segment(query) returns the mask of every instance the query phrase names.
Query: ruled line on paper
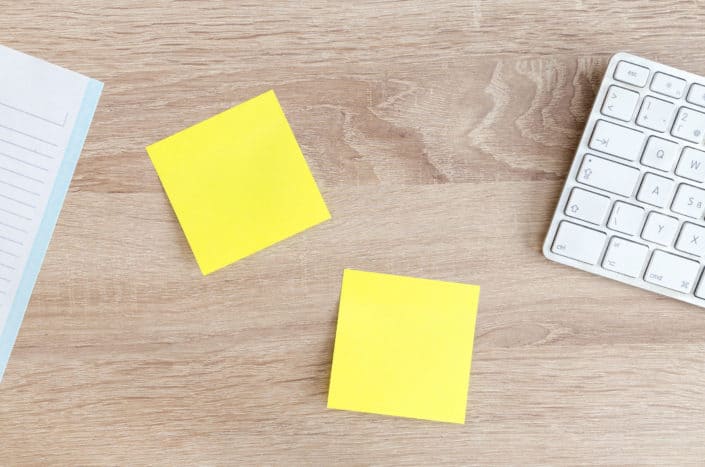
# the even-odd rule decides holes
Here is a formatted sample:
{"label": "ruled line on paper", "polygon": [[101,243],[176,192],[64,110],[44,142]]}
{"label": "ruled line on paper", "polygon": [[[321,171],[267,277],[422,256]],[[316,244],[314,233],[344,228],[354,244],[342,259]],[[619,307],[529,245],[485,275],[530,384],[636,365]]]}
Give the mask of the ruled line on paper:
{"label": "ruled line on paper", "polygon": [[22,113],[38,119],[55,125],[59,127],[64,127],[68,118],[68,114],[66,112],[62,123],[58,123],[52,120],[33,113],[17,107],[11,105],[4,102],[0,101],[0,105]]}
{"label": "ruled line on paper", "polygon": [[49,145],[56,147],[59,146],[55,143],[36,136],[11,127],[5,126],[7,125],[0,124],[0,128],[2,128],[30,138]]}
{"label": "ruled line on paper", "polygon": [[18,245],[21,246],[25,245],[24,244],[23,242],[7,237],[3,235],[0,235],[0,240],[4,240]]}
{"label": "ruled line on paper", "polygon": [[11,141],[0,138],[0,142],[3,142],[22,149],[44,157],[50,159],[54,159],[54,156],[49,155],[37,150],[23,146]]}
{"label": "ruled line on paper", "polygon": [[[21,159],[5,153],[0,151],[0,155],[31,167],[47,172],[48,170],[47,168],[25,161]],[[0,139],[0,141],[5,141],[1,139]]]}
{"label": "ruled line on paper", "polygon": [[9,196],[0,193],[0,197],[1,197],[19,204],[30,208],[35,209],[36,207],[35,205],[18,200]]}
{"label": "ruled line on paper", "polygon": [[8,283],[11,281],[9,278],[7,278],[0,276],[0,281]]}
{"label": "ruled line on paper", "polygon": [[15,267],[5,263],[1,262],[0,263],[0,267],[12,270],[13,270],[17,269]]}
{"label": "ruled line on paper", "polygon": [[18,255],[7,251],[2,249],[0,249],[0,253],[5,254],[12,257],[17,258],[18,256]]}
{"label": "ruled line on paper", "polygon": [[8,224],[0,221],[0,225],[23,233],[27,233],[28,232],[24,229]]}
{"label": "ruled line on paper", "polygon": [[0,180],[0,183],[5,184],[3,185],[9,186],[15,189],[25,192],[34,196],[40,196],[40,194],[38,193],[8,182],[4,181],[5,180]]}
{"label": "ruled line on paper", "polygon": [[17,171],[12,170],[2,166],[0,166],[0,170],[2,170],[27,179],[37,183],[44,184],[44,181],[30,176]]}
{"label": "ruled line on paper", "polygon": [[7,213],[24,220],[27,221],[31,221],[32,219],[23,215],[7,209],[0,207],[0,211],[6,212]]}

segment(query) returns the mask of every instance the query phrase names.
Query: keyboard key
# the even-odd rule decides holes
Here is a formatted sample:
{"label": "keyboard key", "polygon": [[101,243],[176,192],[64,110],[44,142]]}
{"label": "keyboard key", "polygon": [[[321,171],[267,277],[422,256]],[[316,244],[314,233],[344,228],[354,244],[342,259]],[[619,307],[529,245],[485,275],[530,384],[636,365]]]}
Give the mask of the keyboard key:
{"label": "keyboard key", "polygon": [[698,84],[693,84],[691,87],[687,97],[687,101],[698,106],[705,107],[705,86]]}
{"label": "keyboard key", "polygon": [[673,180],[649,173],[645,173],[641,186],[637,195],[639,201],[659,207],[663,207],[667,205],[671,198],[674,185]]}
{"label": "keyboard key", "polygon": [[701,219],[705,211],[705,190],[700,189],[686,184],[680,184],[672,205],[671,210],[679,214],[682,214],[694,218]]}
{"label": "keyboard key", "polygon": [[602,114],[624,121],[630,121],[634,113],[639,97],[639,93],[617,86],[611,86],[606,95],[602,108]]}
{"label": "keyboard key", "polygon": [[610,241],[604,258],[602,264],[603,268],[623,274],[632,277],[636,277],[640,275],[649,251],[647,246],[616,237],[612,237]]}
{"label": "keyboard key", "polygon": [[670,246],[677,232],[678,226],[678,219],[655,212],[651,212],[648,217],[641,236],[645,240],[665,246]]}
{"label": "keyboard key", "polygon": [[699,298],[705,298],[705,281],[701,275],[701,277],[700,282],[695,292],[695,296]]}
{"label": "keyboard key", "polygon": [[637,125],[651,129],[660,132],[665,132],[668,128],[675,110],[675,105],[669,102],[649,96],[644,98],[639,114],[636,121]]}
{"label": "keyboard key", "polygon": [[675,248],[681,251],[702,257],[705,256],[705,228],[696,225],[688,222],[684,223],[680,234],[676,243]]}
{"label": "keyboard key", "polygon": [[705,130],[705,114],[685,107],[682,107],[679,111],[673,126],[671,133],[672,135],[694,143],[700,143],[704,137],[703,133]]}
{"label": "keyboard key", "polygon": [[652,91],[677,99],[683,96],[686,85],[686,81],[682,79],[663,73],[658,72],[655,73],[650,87]]}
{"label": "keyboard key", "polygon": [[610,201],[608,197],[600,195],[584,190],[578,188],[574,188],[568,201],[565,211],[566,215],[583,220],[587,222],[599,225],[602,223],[609,209]]}
{"label": "keyboard key", "polygon": [[705,152],[688,147],[683,149],[680,160],[676,169],[676,174],[683,177],[699,182],[705,181]]}
{"label": "keyboard key", "polygon": [[626,127],[608,122],[600,119],[596,124],[589,144],[590,148],[628,160],[633,161],[637,159],[641,152],[643,142],[645,137],[643,133]]}
{"label": "keyboard key", "polygon": [[677,143],[653,136],[648,139],[647,144],[641,159],[641,163],[650,167],[665,171],[670,171],[677,156],[679,146]]}
{"label": "keyboard key", "polygon": [[613,230],[630,235],[637,235],[640,231],[644,213],[644,208],[619,201],[616,201],[608,222],[607,227]]}
{"label": "keyboard key", "polygon": [[649,75],[649,69],[626,61],[620,61],[615,70],[614,77],[616,80],[631,84],[638,87],[642,87],[645,86]]}
{"label": "keyboard key", "polygon": [[604,233],[568,222],[563,221],[559,226],[552,248],[553,252],[559,255],[590,264],[596,264],[602,252],[606,237]]}
{"label": "keyboard key", "polygon": [[586,154],[584,158],[577,177],[577,181],[586,185],[624,196],[631,196],[634,191],[639,175],[639,170],[634,168],[589,154]]}
{"label": "keyboard key", "polygon": [[690,292],[697,278],[697,274],[699,269],[699,263],[694,261],[662,251],[656,250],[653,254],[644,278],[647,282],[665,287],[679,292],[688,293]]}

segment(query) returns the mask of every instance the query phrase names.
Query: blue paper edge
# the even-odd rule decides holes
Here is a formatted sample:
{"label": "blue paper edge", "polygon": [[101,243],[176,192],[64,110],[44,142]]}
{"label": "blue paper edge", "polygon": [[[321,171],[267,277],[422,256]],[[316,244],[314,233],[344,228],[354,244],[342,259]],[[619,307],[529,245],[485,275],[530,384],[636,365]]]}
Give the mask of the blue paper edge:
{"label": "blue paper edge", "polygon": [[103,88],[103,83],[95,80],[90,79],[87,84],[80,109],[60,167],[28,260],[3,330],[0,336],[0,381],[1,381],[8,363],[11,352],[17,337],[41,266],[43,261],[62,207],[91,123]]}

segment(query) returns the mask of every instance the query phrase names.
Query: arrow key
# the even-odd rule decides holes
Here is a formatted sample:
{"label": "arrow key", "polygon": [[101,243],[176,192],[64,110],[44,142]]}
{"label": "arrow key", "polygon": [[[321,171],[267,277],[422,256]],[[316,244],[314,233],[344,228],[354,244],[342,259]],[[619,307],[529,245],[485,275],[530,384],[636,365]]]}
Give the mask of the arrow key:
{"label": "arrow key", "polygon": [[565,211],[565,215],[575,218],[597,225],[601,225],[608,211],[610,204],[610,199],[605,196],[596,194],[592,192],[578,188],[574,188],[566,205]]}
{"label": "arrow key", "polygon": [[604,100],[601,112],[602,114],[624,121],[630,121],[634,113],[639,97],[639,93],[617,86],[612,85],[608,90]]}

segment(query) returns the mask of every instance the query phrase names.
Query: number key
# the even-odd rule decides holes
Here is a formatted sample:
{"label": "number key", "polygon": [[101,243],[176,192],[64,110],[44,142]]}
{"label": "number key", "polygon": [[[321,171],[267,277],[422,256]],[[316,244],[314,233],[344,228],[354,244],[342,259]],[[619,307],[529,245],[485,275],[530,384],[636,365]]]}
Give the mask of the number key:
{"label": "number key", "polygon": [[671,133],[672,135],[694,143],[698,143],[703,141],[705,126],[705,114],[683,106],[679,111],[673,126]]}
{"label": "number key", "polygon": [[644,99],[642,106],[636,121],[637,125],[651,129],[660,132],[665,132],[671,120],[675,107],[672,103],[659,99],[654,98],[649,96]]}

